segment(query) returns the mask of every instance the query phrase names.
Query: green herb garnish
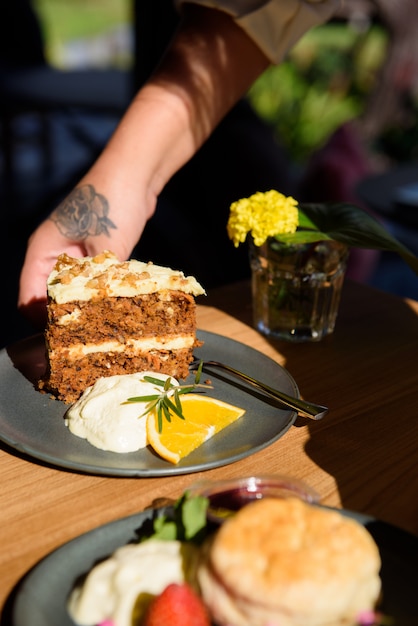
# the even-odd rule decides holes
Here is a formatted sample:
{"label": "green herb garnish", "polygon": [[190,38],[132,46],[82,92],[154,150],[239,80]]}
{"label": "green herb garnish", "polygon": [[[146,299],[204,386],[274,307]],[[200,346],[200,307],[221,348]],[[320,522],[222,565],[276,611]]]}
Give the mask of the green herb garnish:
{"label": "green herb garnish", "polygon": [[195,391],[197,387],[201,387],[212,390],[212,386],[205,384],[200,384],[200,380],[204,361],[200,361],[195,377],[194,383],[187,385],[175,385],[171,382],[173,378],[167,378],[165,381],[151,376],[144,376],[142,380],[150,383],[158,387],[163,387],[163,392],[144,396],[131,397],[121,404],[144,402],[148,403],[146,410],[138,417],[142,417],[156,409],[158,420],[158,432],[162,432],[164,418],[171,423],[171,413],[175,414],[181,419],[185,419],[183,414],[180,396],[181,395]]}
{"label": "green herb garnish", "polygon": [[199,543],[205,538],[208,524],[206,514],[209,502],[208,499],[202,496],[191,496],[187,490],[174,504],[171,510],[162,515],[158,515],[154,520],[152,530],[146,538],[150,538],[162,540],[168,540],[191,541],[195,543]]}

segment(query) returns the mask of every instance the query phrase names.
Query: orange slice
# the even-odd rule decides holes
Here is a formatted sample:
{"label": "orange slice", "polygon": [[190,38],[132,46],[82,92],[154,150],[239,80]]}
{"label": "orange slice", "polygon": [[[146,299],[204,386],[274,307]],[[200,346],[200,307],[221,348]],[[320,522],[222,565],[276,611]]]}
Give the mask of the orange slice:
{"label": "orange slice", "polygon": [[207,396],[189,393],[181,396],[182,411],[185,419],[181,419],[176,414],[171,414],[171,421],[163,420],[162,432],[158,432],[158,419],[156,411],[150,412],[147,416],[146,428],[148,443],[163,459],[175,464],[217,433],[238,419],[245,413],[244,409]]}

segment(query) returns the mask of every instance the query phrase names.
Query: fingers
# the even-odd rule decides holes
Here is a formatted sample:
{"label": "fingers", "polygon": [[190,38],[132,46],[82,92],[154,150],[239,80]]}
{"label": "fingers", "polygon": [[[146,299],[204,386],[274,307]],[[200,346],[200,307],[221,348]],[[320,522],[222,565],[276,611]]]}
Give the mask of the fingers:
{"label": "fingers", "polygon": [[74,242],[65,238],[59,232],[52,220],[46,220],[36,230],[29,241],[23,266],[21,272],[18,299],[18,307],[22,314],[34,325],[38,328],[44,328],[46,320],[47,280],[56,262],[59,255],[64,254],[78,258],[86,256],[95,256],[107,249],[112,250],[122,261],[127,259],[126,251],[114,249],[119,247],[115,243],[114,247],[107,237],[97,237],[81,242]]}
{"label": "fingers", "polygon": [[25,258],[20,277],[18,300],[18,308],[27,319],[37,326],[43,326],[46,318],[47,279],[59,255],[65,252],[72,256],[82,256],[86,254],[84,244],[69,242],[63,238],[57,230],[52,221],[46,220],[34,233],[29,240]]}

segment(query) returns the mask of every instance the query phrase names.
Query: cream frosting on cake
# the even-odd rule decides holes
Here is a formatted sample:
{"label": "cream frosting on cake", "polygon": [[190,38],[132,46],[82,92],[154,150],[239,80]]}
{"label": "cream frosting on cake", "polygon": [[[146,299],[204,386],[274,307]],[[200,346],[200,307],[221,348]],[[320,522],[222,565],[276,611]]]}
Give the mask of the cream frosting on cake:
{"label": "cream frosting on cake", "polygon": [[76,301],[86,301],[96,297],[131,297],[168,290],[177,290],[195,296],[206,294],[204,290],[194,277],[186,277],[183,272],[160,266],[136,260],[120,262],[112,252],[106,251],[94,257],[73,258],[66,255],[61,255],[55,267],[50,274],[47,283],[48,294],[56,303],[61,304]]}

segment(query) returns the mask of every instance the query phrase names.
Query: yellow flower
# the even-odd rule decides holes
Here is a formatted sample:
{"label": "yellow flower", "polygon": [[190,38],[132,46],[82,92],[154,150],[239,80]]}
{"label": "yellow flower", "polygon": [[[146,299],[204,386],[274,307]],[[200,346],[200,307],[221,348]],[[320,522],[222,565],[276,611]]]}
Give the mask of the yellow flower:
{"label": "yellow flower", "polygon": [[236,247],[246,239],[248,233],[251,232],[255,245],[260,247],[268,237],[295,232],[299,222],[299,217],[297,205],[297,201],[274,190],[263,192],[258,192],[247,198],[240,199],[230,205],[230,214],[227,226],[228,235]]}

